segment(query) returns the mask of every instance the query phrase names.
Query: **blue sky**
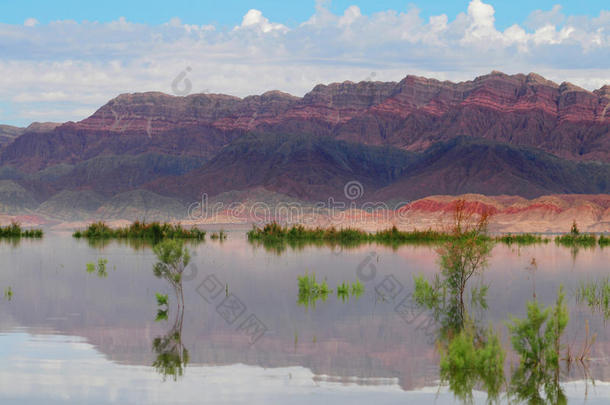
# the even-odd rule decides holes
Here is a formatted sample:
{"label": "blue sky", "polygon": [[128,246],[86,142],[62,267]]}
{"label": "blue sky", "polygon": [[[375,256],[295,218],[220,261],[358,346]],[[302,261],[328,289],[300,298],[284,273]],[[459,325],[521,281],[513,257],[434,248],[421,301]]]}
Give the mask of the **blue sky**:
{"label": "blue sky", "polygon": [[[258,9],[272,21],[279,21],[288,26],[294,26],[310,17],[315,12],[315,1],[266,0],[262,1],[234,0],[225,1],[211,0],[129,0],[110,0],[95,2],[84,2],[80,0],[19,0],[11,1],[3,0],[0,4],[0,22],[12,24],[19,24],[32,17],[43,23],[58,20],[92,21],[107,22],[123,17],[130,21],[151,24],[161,24],[173,17],[178,17],[186,24],[217,24],[221,26],[233,26],[239,23],[243,15],[250,9]],[[599,0],[572,0],[568,1],[550,0],[491,0],[487,2],[495,8],[497,16],[496,21],[498,28],[503,29],[513,24],[525,21],[531,12],[538,9],[549,10],[556,5],[561,5],[563,12],[570,15],[597,16],[601,10],[610,8],[607,1]],[[329,3],[329,9],[335,13],[341,13],[351,5],[359,6],[363,14],[369,14],[390,9],[402,11],[414,6],[421,10],[421,15],[426,18],[433,15],[446,14],[451,20],[467,7],[468,1],[445,0],[441,1],[410,1],[398,0],[372,1],[334,0]]]}
{"label": "blue sky", "polygon": [[225,93],[240,97],[276,89],[301,96],[317,84],[349,80],[398,81],[410,74],[456,81],[469,80],[496,69],[510,74],[536,72],[558,83],[568,81],[592,91],[610,82],[610,5],[601,1],[525,1],[521,0],[415,1],[359,1],[355,0],[279,1],[121,1],[87,2],[71,0],[0,0],[0,123],[23,126],[35,121],[62,121],[84,119],[107,101],[121,93],[155,91],[181,95],[172,84],[178,76],[190,82],[189,92]]}

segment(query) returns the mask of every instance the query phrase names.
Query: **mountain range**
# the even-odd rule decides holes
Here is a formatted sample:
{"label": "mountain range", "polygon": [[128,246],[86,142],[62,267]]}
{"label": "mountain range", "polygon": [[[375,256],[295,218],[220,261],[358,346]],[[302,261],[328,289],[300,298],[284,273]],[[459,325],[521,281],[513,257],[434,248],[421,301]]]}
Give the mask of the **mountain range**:
{"label": "mountain range", "polygon": [[[27,128],[0,126],[0,213],[15,215],[32,214],[61,219],[100,217],[115,218],[149,213],[174,218],[184,217],[187,205],[200,199],[203,192],[211,197],[256,191],[263,200],[279,195],[306,202],[325,201],[329,198],[361,204],[366,201],[410,201],[433,195],[456,195],[469,193],[518,196],[531,199],[550,194],[608,194],[610,190],[610,85],[591,92],[569,83],[556,84],[534,73],[510,75],[495,71],[471,81],[456,83],[407,75],[401,82],[348,82],[318,85],[301,98],[277,91],[241,98],[218,94],[197,94],[181,97],[155,92],[118,95],[81,122],[33,124]],[[344,194],[344,185],[356,180],[363,188],[355,201]]]}

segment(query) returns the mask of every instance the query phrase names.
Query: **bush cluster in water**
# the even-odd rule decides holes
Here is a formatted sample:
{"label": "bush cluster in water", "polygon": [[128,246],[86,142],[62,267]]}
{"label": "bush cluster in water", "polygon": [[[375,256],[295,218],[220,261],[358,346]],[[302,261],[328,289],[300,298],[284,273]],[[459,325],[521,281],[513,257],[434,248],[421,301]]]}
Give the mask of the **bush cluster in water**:
{"label": "bush cluster in water", "polygon": [[561,236],[555,237],[555,243],[559,245],[574,247],[593,247],[597,242],[600,247],[604,247],[608,245],[610,241],[610,238],[608,238],[603,235],[600,236],[598,241],[594,234],[584,234],[580,233],[577,225],[574,220],[570,233]]}
{"label": "bush cluster in water", "polygon": [[87,229],[77,231],[72,235],[76,238],[87,238],[91,239],[110,238],[134,238],[158,240],[168,238],[189,239],[204,240],[206,232],[197,228],[187,229],[178,224],[159,223],[159,222],[146,223],[137,221],[126,227],[120,228],[112,228],[100,221],[89,225]]}
{"label": "bush cluster in water", "polygon": [[17,238],[22,237],[37,238],[41,238],[43,235],[43,231],[39,229],[23,229],[18,222],[12,222],[11,224],[4,227],[0,226],[0,237],[12,237]]}
{"label": "bush cluster in water", "polygon": [[210,238],[214,240],[218,240],[222,241],[227,239],[227,233],[223,230],[222,229],[217,232],[213,232],[210,236]]}
{"label": "bush cluster in water", "polygon": [[[467,232],[459,234],[448,232],[436,231],[431,229],[425,230],[401,231],[394,227],[384,230],[371,233],[362,230],[351,228],[344,228],[338,229],[334,227],[324,228],[307,228],[303,225],[283,226],[275,222],[263,226],[262,228],[255,226],[247,234],[248,241],[260,241],[268,244],[283,243],[335,243],[346,245],[374,242],[388,244],[427,243],[438,244],[458,239],[468,239],[472,236]],[[598,239],[594,234],[579,234],[574,226],[569,234],[556,237],[554,242],[563,246],[593,246],[597,243],[602,247],[610,245],[610,238],[602,235]],[[479,241],[497,242],[507,244],[528,245],[544,243],[549,243],[552,239],[540,235],[529,233],[522,234],[510,234],[494,237],[486,235],[478,235]]]}
{"label": "bush cluster in water", "polygon": [[452,234],[431,230],[399,231],[395,226],[389,229],[372,233],[352,228],[344,228],[338,229],[334,227],[324,228],[317,227],[312,229],[309,229],[299,224],[291,226],[293,227],[282,226],[275,222],[272,222],[261,228],[255,226],[247,234],[248,240],[277,241],[309,241],[348,242],[369,242],[396,243],[414,241],[428,242],[445,241],[454,238]]}
{"label": "bush cluster in water", "polygon": [[510,234],[504,235],[496,238],[497,241],[510,245],[512,244],[525,245],[537,244],[542,243],[546,243],[550,242],[550,239],[542,236],[529,233],[523,234],[515,234],[517,235]]}

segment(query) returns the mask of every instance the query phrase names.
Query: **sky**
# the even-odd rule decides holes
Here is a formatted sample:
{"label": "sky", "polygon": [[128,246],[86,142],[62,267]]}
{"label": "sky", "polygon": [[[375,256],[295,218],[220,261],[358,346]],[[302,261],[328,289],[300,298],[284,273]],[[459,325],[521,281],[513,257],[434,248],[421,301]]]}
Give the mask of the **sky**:
{"label": "sky", "polygon": [[34,121],[77,121],[85,118],[109,100],[122,93],[156,91],[177,95],[205,92],[230,94],[240,97],[276,89],[302,97],[318,83],[370,80],[397,81],[410,74],[455,81],[469,80],[496,69],[510,74],[536,72],[558,83],[568,81],[590,90],[610,83],[610,4],[606,1],[524,1],[520,0],[410,1],[319,0],[315,1],[215,1],[201,0],[84,2],[73,0],[0,0],[0,124],[25,126]]}

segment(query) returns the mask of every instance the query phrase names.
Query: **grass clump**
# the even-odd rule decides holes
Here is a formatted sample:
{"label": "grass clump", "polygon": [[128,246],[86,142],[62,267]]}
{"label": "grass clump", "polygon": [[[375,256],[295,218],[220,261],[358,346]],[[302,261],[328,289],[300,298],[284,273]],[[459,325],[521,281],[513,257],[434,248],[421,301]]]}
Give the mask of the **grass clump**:
{"label": "grass clump", "polygon": [[600,247],[605,247],[610,245],[610,237],[606,237],[605,235],[600,235],[599,240],[598,238],[598,243]]}
{"label": "grass clump", "polygon": [[336,291],[337,297],[344,301],[349,298],[350,289],[349,287],[349,283],[343,282],[343,283],[337,286]]}
{"label": "grass clump", "polygon": [[361,280],[357,280],[356,282],[351,284],[351,295],[356,297],[360,297],[364,292],[364,285],[359,281]]}
{"label": "grass clump", "polygon": [[247,234],[248,240],[277,241],[320,241],[339,242],[344,241],[348,242],[353,241],[367,241],[371,238],[369,234],[360,230],[349,228],[339,230],[333,227],[325,229],[321,228],[308,229],[301,225],[295,225],[291,227],[283,227],[276,222],[272,222],[261,228],[254,226]]}
{"label": "grass clump", "polygon": [[103,278],[107,277],[107,270],[106,265],[107,267],[108,260],[104,258],[99,258],[98,261],[97,266],[92,262],[87,263],[86,265],[86,269],[87,273],[92,274],[96,272],[97,272],[98,277]]}
{"label": "grass clump", "polygon": [[530,245],[544,243],[549,243],[550,239],[542,236],[529,233],[525,233],[523,234],[507,234],[496,238],[496,241],[509,245],[515,244],[520,245]]}
{"label": "grass clump", "polygon": [[9,225],[5,226],[0,226],[0,237],[13,238],[19,238],[23,237],[30,238],[41,238],[43,235],[43,231],[40,229],[23,229],[18,222],[13,222]]}
{"label": "grass clump", "polygon": [[99,222],[90,224],[85,230],[78,230],[72,236],[76,238],[99,239],[125,239],[129,238],[136,239],[145,239],[158,241],[164,239],[187,239],[204,240],[206,232],[197,228],[187,229],[178,224],[161,223],[157,222],[147,223],[137,221],[126,227],[120,228],[112,228],[100,220]]}
{"label": "grass clump", "polygon": [[224,230],[220,230],[217,232],[213,232],[210,236],[210,238],[214,240],[218,240],[222,241],[227,239],[227,234]]}
{"label": "grass clump", "polygon": [[13,291],[11,286],[9,286],[5,288],[4,293],[4,298],[9,301],[11,301],[13,296]]}
{"label": "grass clump", "polygon": [[350,296],[358,298],[364,293],[364,285],[358,280],[354,283],[344,282],[336,287],[336,291],[338,299],[339,297],[344,303],[345,300],[349,300]]}
{"label": "grass clump", "polygon": [[577,225],[575,221],[574,221],[571,228],[570,233],[561,236],[555,237],[555,243],[559,245],[574,247],[594,247],[597,241],[595,235],[589,234],[584,234],[580,233]]}
{"label": "grass clump", "polygon": [[327,298],[328,294],[332,292],[329,288],[326,279],[319,284],[316,279],[315,273],[310,274],[312,275],[306,274],[298,277],[298,303],[307,307],[315,307],[316,300],[320,299],[324,302]]}
{"label": "grass clump", "polygon": [[400,231],[395,226],[385,230],[372,233],[352,228],[346,228],[338,229],[334,227],[305,229],[304,225],[282,226],[273,221],[262,228],[255,226],[247,233],[248,241],[279,242],[285,242],[292,243],[296,242],[313,243],[325,242],[346,245],[356,245],[362,243],[375,242],[383,244],[432,243],[439,243],[454,239],[455,235],[430,229],[423,231],[416,230],[412,231]]}
{"label": "grass clump", "polygon": [[571,234],[567,234],[565,235],[559,236],[555,238],[555,242],[559,245],[568,246],[589,247],[593,247],[597,243],[595,235],[585,234],[577,235],[575,236]]}
{"label": "grass clump", "polygon": [[576,299],[578,303],[586,303],[589,307],[595,311],[599,311],[604,317],[604,319],[610,318],[610,277],[595,282],[581,282],[576,292]]}
{"label": "grass clump", "polygon": [[375,241],[384,243],[421,243],[444,242],[452,239],[455,237],[449,233],[436,231],[430,229],[421,231],[416,229],[412,231],[400,231],[394,226],[386,230],[378,231],[371,236]]}

